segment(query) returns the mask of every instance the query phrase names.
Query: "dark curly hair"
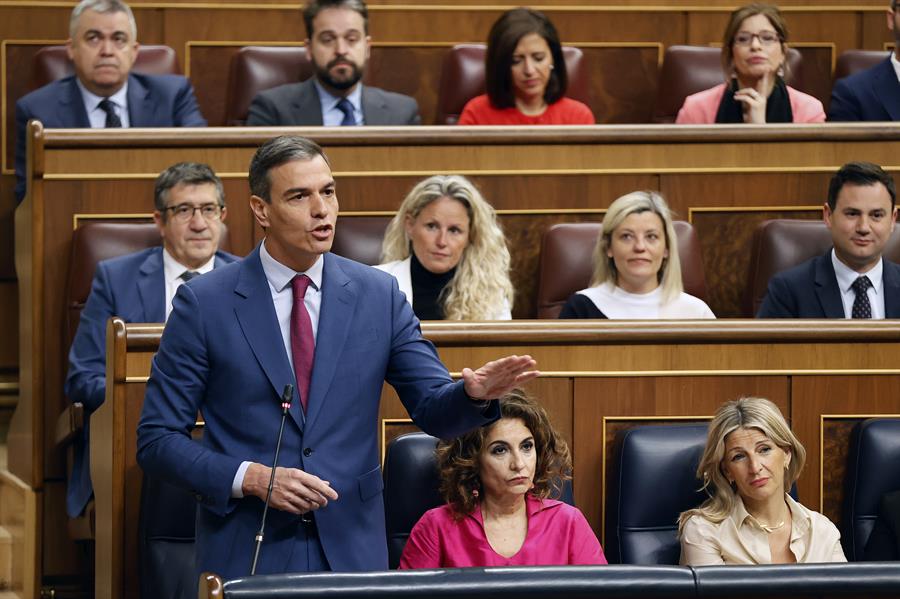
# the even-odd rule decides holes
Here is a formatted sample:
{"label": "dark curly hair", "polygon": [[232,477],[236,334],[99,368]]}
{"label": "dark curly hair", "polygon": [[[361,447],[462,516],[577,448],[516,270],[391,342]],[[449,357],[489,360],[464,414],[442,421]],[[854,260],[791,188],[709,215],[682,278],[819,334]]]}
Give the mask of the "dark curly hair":
{"label": "dark curly hair", "polygon": [[[546,412],[540,404],[521,389],[514,389],[499,399],[501,418],[521,419],[532,434],[537,452],[534,480],[534,486],[530,493],[539,498],[557,498],[561,495],[564,481],[571,478],[571,457],[567,443],[552,426]],[[496,422],[453,439],[439,441],[436,451],[441,480],[441,493],[454,512],[455,517],[459,518],[472,512],[476,506],[477,500],[472,491],[481,488],[479,458],[486,439]]]}

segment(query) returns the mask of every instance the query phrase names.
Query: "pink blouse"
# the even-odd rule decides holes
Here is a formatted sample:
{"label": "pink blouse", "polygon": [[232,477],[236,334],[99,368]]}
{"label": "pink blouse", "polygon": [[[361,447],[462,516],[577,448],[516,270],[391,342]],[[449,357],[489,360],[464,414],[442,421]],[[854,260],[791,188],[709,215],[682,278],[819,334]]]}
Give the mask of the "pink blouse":
{"label": "pink blouse", "polygon": [[562,502],[548,499],[541,500],[528,495],[526,501],[528,529],[525,541],[517,553],[508,558],[494,552],[487,539],[480,508],[456,521],[449,504],[427,511],[413,528],[402,555],[399,568],[404,569],[541,565],[587,565],[606,564],[607,560],[597,539],[583,515],[578,509]]}

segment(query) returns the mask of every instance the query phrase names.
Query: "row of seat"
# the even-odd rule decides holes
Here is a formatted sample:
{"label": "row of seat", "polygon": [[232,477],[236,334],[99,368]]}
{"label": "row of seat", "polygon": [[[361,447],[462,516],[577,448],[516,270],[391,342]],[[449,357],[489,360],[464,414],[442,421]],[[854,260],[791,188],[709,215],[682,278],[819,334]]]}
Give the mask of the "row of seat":
{"label": "row of seat", "polygon": [[[225,125],[242,125],[246,122],[250,104],[256,93],[283,84],[305,80],[313,75],[313,68],[305,47],[248,46],[240,49],[232,58],[227,94]],[[672,123],[686,96],[714,86],[723,80],[718,48],[694,46],[670,46],[665,53],[656,104],[652,119],[653,123]],[[437,124],[455,125],[466,102],[473,97],[484,92],[484,64],[485,46],[481,44],[459,44],[450,49],[444,59],[439,90]],[[35,57],[33,85],[37,87],[73,73],[73,67],[67,57],[64,46],[48,46],[38,51]],[[568,96],[589,104],[591,70],[579,48],[566,46],[563,50],[569,77]],[[135,71],[150,74],[178,73],[178,66],[174,50],[166,46],[147,45],[140,48],[134,67]],[[834,80],[875,65],[887,56],[885,52],[851,50],[843,53],[838,59]],[[801,53],[794,49],[789,49],[787,82],[802,90],[811,82],[805,80]]]}
{"label": "row of seat", "polygon": [[[617,438],[607,499],[605,552],[610,563],[645,565],[674,565],[679,563],[680,545],[677,536],[678,514],[702,503],[706,496],[699,488],[696,472],[707,437],[707,423],[640,426],[625,431]],[[900,469],[896,468],[900,453],[900,419],[867,419],[856,425],[851,436],[841,530],[845,554],[850,562],[889,556],[865,555],[866,543],[873,529],[882,495],[900,488]],[[438,477],[434,453],[436,439],[422,433],[413,433],[397,437],[389,446],[384,463],[386,520],[391,568],[395,567],[412,526],[425,511],[441,504],[437,491]]]}
{"label": "row of seat", "polygon": [[[537,294],[537,318],[556,319],[569,295],[588,286],[593,270],[593,255],[601,223],[567,223],[551,226],[543,236]],[[751,251],[751,262],[744,301],[744,312],[747,317],[754,316],[765,296],[769,279],[775,274],[825,252],[832,244],[830,232],[821,220],[777,219],[763,222],[755,231]],[[71,342],[78,324],[80,314],[89,293],[96,264],[101,260],[159,245],[160,239],[155,225],[93,222],[83,225],[74,232],[67,289],[67,341]],[[371,265],[379,263],[383,236],[390,218],[386,216],[343,217],[337,230],[332,250],[337,254]],[[676,220],[674,224],[682,267],[683,284],[687,293],[706,300],[708,295],[699,239],[691,223]],[[900,229],[894,231],[884,252],[887,259],[900,263]],[[223,236],[222,249],[229,250],[228,233]]]}
{"label": "row of seat", "polygon": [[[706,439],[706,423],[640,426],[626,431],[618,437],[612,478],[608,494],[605,552],[610,562],[646,566],[677,565],[680,552],[676,524],[679,513],[700,504],[704,498],[695,475]],[[873,528],[881,495],[900,488],[900,471],[895,467],[900,459],[900,419],[869,419],[855,425],[848,454],[848,473],[843,506],[842,541],[849,561],[863,561],[867,540]],[[147,596],[169,596],[160,593],[173,591],[159,585],[188,584],[192,571],[189,565],[193,539],[193,504],[188,493],[146,477],[142,493],[140,532],[142,559],[142,583]],[[411,529],[425,511],[441,504],[434,450],[437,439],[422,432],[399,436],[389,444],[384,465],[386,524],[390,566],[395,569]],[[570,486],[563,498],[571,503]]]}

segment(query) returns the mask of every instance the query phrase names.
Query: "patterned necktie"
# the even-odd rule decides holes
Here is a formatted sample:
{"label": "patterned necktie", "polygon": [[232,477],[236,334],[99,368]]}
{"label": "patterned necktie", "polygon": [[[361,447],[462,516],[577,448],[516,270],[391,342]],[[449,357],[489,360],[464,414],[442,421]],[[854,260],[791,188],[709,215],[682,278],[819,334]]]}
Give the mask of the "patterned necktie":
{"label": "patterned necktie", "polygon": [[122,124],[120,118],[115,112],[114,105],[108,98],[104,98],[98,105],[106,114],[105,128],[121,128]]}
{"label": "patterned necktie", "polygon": [[343,98],[337,103],[336,107],[343,113],[344,117],[340,125],[343,126],[356,126],[357,124],[354,113],[354,108],[351,102],[347,98]]}
{"label": "patterned necktie", "polygon": [[184,282],[188,282],[195,277],[199,276],[201,273],[194,271],[187,270],[181,274],[180,277]]}
{"label": "patterned necktie", "polygon": [[292,281],[293,301],[290,323],[290,343],[299,397],[305,414],[308,406],[308,395],[314,358],[315,344],[310,317],[304,303],[304,297],[311,280],[307,275],[296,275]]}
{"label": "patterned necktie", "polygon": [[852,310],[852,319],[872,319],[872,314],[871,307],[867,292],[868,288],[872,287],[872,283],[867,276],[860,276],[853,282],[852,287],[856,295]]}

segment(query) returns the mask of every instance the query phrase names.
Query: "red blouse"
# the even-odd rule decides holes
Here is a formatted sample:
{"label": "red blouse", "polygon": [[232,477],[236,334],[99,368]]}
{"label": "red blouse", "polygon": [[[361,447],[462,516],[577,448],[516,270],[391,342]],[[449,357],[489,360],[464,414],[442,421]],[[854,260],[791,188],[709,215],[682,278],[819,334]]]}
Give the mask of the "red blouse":
{"label": "red blouse", "polygon": [[589,107],[579,101],[564,97],[548,106],[542,114],[534,116],[525,115],[515,107],[503,108],[498,109],[492,106],[488,97],[484,94],[471,99],[464,108],[458,122],[459,125],[594,125],[595,119]]}

